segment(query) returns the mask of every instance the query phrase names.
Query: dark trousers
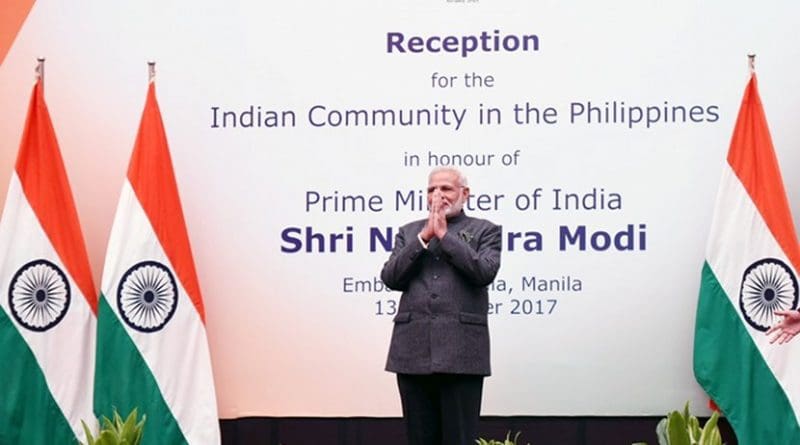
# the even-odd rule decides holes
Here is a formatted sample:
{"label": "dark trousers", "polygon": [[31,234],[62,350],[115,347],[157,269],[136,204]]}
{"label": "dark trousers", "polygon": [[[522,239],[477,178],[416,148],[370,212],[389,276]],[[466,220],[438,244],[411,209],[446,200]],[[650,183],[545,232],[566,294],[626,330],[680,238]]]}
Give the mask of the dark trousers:
{"label": "dark trousers", "polygon": [[410,445],[474,445],[478,434],[483,381],[484,377],[476,375],[442,374],[422,375],[396,374],[401,398],[403,415]]}

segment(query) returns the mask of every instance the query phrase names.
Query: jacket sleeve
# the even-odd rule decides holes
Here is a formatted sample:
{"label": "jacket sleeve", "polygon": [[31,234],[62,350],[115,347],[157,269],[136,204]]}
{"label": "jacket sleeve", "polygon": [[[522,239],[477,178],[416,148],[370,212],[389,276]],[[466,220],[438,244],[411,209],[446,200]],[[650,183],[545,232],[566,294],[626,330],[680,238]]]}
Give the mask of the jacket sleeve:
{"label": "jacket sleeve", "polygon": [[392,253],[381,271],[381,279],[390,289],[403,291],[407,290],[409,281],[419,272],[420,259],[423,257],[426,251],[418,240],[415,234],[405,233],[406,229],[405,226],[398,231]]}
{"label": "jacket sleeve", "polygon": [[500,266],[500,261],[502,241],[502,230],[500,226],[492,224],[482,233],[476,250],[449,230],[440,242],[446,260],[462,273],[474,286],[487,286],[493,281],[497,274]]}

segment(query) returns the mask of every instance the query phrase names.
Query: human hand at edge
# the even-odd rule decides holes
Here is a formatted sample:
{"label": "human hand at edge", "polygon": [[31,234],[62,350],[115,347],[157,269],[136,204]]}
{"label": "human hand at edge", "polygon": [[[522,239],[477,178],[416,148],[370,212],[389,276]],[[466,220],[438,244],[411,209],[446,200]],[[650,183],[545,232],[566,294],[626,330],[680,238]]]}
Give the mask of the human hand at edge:
{"label": "human hand at edge", "polygon": [[792,340],[800,331],[800,312],[793,310],[785,310],[781,311],[776,311],[773,313],[784,317],[781,322],[771,327],[765,334],[768,335],[776,334],[770,339],[770,343],[778,342],[778,344],[783,344]]}

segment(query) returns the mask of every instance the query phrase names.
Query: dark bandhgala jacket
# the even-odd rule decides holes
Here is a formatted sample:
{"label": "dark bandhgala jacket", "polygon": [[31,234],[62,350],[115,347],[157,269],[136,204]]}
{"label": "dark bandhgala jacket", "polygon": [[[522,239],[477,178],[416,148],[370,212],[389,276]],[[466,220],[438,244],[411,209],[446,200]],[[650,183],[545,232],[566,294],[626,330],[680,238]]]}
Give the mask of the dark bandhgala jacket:
{"label": "dark bandhgala jacket", "polygon": [[395,318],[386,371],[407,374],[425,374],[440,373],[490,375],[490,346],[487,322],[488,302],[487,286],[494,280],[500,266],[501,242],[501,227],[486,220],[469,217],[462,213],[449,219],[447,233],[441,240],[433,238],[426,249],[422,246],[417,237],[427,220],[415,221],[400,228],[390,257],[383,267],[381,278],[390,289],[403,291]]}

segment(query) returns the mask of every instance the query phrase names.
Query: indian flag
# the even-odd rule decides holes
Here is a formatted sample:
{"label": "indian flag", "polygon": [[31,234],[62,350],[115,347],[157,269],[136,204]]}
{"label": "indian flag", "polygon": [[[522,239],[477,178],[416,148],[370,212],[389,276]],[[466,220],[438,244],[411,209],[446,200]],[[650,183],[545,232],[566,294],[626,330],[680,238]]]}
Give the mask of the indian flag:
{"label": "indian flag", "polygon": [[0,401],[0,444],[73,444],[84,437],[81,420],[93,425],[92,396],[97,299],[76,210],[55,134],[43,96],[43,85],[40,79],[34,86],[14,173],[11,178],[0,225],[0,289],[3,293],[0,299],[0,381],[5,386]]}
{"label": "indian flag", "polygon": [[98,313],[97,362],[94,405],[97,414],[110,416],[115,406],[123,415],[135,408],[147,417],[142,444],[220,444],[216,399],[205,326],[205,313],[157,99],[151,81],[136,141],[110,235],[101,285]]}
{"label": "indian flag", "polygon": [[719,190],[704,264],[697,312],[694,351],[694,371],[698,382],[726,415],[734,429],[739,443],[745,445],[784,444],[800,444],[800,426],[797,419],[800,406],[800,341],[783,345],[771,344],[765,332],[782,318],[773,312],[798,308],[798,290],[797,271],[800,264],[800,250],[757,86],[754,72],[746,88],[737,120]]}

